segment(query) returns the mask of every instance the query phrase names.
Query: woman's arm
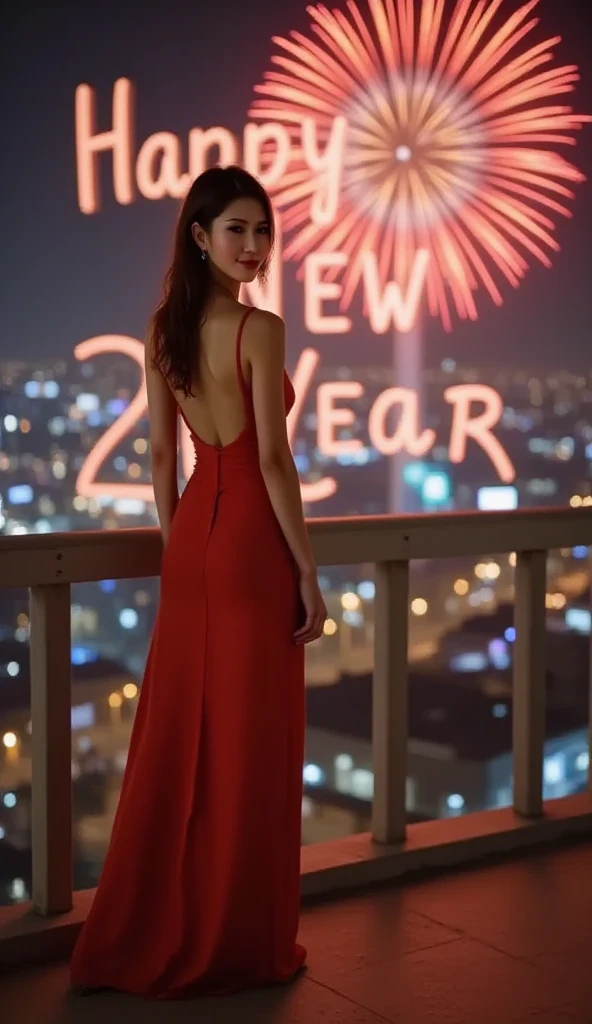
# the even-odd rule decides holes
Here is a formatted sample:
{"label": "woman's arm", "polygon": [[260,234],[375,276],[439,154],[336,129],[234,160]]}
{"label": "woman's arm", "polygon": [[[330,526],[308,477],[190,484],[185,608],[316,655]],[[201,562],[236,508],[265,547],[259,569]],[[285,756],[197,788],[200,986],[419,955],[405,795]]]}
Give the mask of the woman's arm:
{"label": "woman's arm", "polygon": [[145,350],[145,370],[149,413],[150,435],[150,453],[153,489],[164,545],[168,542],[173,517],[179,500],[177,470],[177,425],[178,407],[174,396],[159,370],[152,365],[151,350],[151,343],[148,339]]}
{"label": "woman's arm", "polygon": [[258,310],[248,318],[245,327],[245,351],[252,369],[252,392],[257,434],[260,467],[273,509],[286,540],[302,576],[315,576],[316,565],[307,533],[302,504],[299,479],[288,440],[284,394],[285,328],[282,319],[270,312]]}
{"label": "woman's arm", "polygon": [[300,572],[300,594],[305,613],[305,622],[292,634],[297,644],[311,643],[322,635],[327,610],[318,585],[315,561],[309,540],[303,511],[298,474],[294,462],[287,435],[284,389],[285,331],[283,321],[273,313],[259,310],[248,318],[245,329],[246,353],[251,365],[253,399],[261,472],[275,515]]}

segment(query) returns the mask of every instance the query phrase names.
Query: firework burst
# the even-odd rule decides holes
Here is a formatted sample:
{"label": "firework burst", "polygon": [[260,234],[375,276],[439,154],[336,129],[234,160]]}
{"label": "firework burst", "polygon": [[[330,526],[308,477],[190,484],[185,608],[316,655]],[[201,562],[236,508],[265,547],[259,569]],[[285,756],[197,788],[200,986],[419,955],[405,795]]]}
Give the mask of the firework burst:
{"label": "firework burst", "polygon": [[[307,8],[312,20],[311,38],[292,31],[288,39],[273,37],[277,51],[249,111],[252,120],[281,122],[291,134],[295,157],[272,194],[291,239],[284,256],[299,260],[312,251],[344,251],[349,257],[343,283],[342,310],[348,307],[362,275],[364,253],[375,252],[382,285],[393,275],[402,285],[408,279],[418,248],[430,253],[426,284],[428,308],[450,330],[452,308],[462,318],[477,318],[475,292],[481,287],[500,305],[503,278],[516,288],[533,257],[549,267],[551,253],[559,248],[554,232],[556,215],[571,217],[572,186],[584,180],[582,173],[559,153],[561,147],[575,145],[574,133],[591,118],[576,114],[558,98],[572,92],[579,77],[576,65],[554,66],[552,50],[561,37],[526,43],[539,19],[530,16],[539,0],[532,0],[504,17],[501,0],[367,0],[367,17],[363,18],[359,5],[349,0],[346,13],[321,6]],[[300,123],[311,116],[316,122],[319,140],[328,140],[335,118],[346,117],[347,130],[338,215],[330,225],[311,222],[311,201],[317,186],[300,148]]]}

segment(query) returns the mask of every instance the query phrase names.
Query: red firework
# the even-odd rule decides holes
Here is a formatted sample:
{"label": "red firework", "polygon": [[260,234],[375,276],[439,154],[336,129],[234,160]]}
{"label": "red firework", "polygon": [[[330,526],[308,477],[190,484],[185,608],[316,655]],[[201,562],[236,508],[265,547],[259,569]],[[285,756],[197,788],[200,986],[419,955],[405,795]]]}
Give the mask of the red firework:
{"label": "red firework", "polygon": [[[558,250],[553,215],[572,216],[566,202],[575,198],[571,186],[584,180],[584,175],[558,152],[558,147],[575,145],[574,133],[589,119],[555,99],[572,92],[579,77],[576,65],[554,66],[552,48],[561,40],[558,36],[526,44],[539,19],[529,17],[539,0],[532,0],[503,18],[498,0],[367,0],[367,16],[350,0],[346,11],[310,6],[312,37],[293,31],[288,39],[274,37],[273,70],[266,73],[249,113],[252,120],[283,123],[292,137],[294,159],[272,194],[291,239],[284,256],[300,260],[313,250],[346,252],[349,259],[343,282],[342,309],[348,308],[361,277],[364,253],[375,252],[382,285],[393,275],[401,284],[407,280],[417,251],[424,248],[430,255],[426,281],[428,308],[450,330],[452,304],[460,318],[477,318],[475,291],[483,286],[495,303],[501,304],[500,277],[517,287],[532,256],[548,267],[551,253]],[[315,120],[320,141],[328,138],[335,118],[346,117],[347,129],[338,214],[330,225],[314,223],[309,213],[317,184],[301,153],[300,124],[311,116]]]}

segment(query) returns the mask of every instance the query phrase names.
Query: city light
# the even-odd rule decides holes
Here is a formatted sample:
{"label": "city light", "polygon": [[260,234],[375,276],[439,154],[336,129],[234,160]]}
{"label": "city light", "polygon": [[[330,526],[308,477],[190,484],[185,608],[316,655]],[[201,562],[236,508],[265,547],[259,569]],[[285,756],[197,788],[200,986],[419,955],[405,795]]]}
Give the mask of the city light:
{"label": "city light", "polygon": [[337,631],[338,627],[336,622],[331,618],[327,618],[324,624],[323,631],[326,636],[333,636]]}
{"label": "city light", "polygon": [[6,748],[9,749],[16,747],[18,741],[15,733],[11,732],[6,732],[3,736],[3,743]]}
{"label": "city light", "polygon": [[562,781],[565,777],[565,757],[561,754],[545,758],[543,768],[544,779],[545,783],[553,785]]}
{"label": "city light", "polygon": [[138,693],[138,688],[136,684],[132,683],[128,683],[123,686],[123,693],[124,697],[128,699],[132,699],[136,697]]}
{"label": "city light", "polygon": [[480,579],[484,581],[487,580],[494,580],[500,577],[501,569],[498,563],[492,561],[485,563],[479,563],[475,565],[474,570],[475,575]]}
{"label": "city light", "polygon": [[469,589],[469,582],[465,579],[460,578],[455,581],[454,586],[454,590],[456,594],[460,596],[464,596],[468,593]]}
{"label": "city light", "polygon": [[447,473],[441,472],[430,471],[425,476],[421,486],[421,494],[424,505],[429,506],[434,506],[446,504],[449,502],[451,494],[450,478]]}
{"label": "city light", "polygon": [[20,670],[20,666],[18,662],[14,661],[10,661],[7,665],[7,672],[10,677],[15,677],[19,674]]}
{"label": "city light", "polygon": [[361,599],[365,601],[372,601],[375,596],[375,583],[372,581],[363,581],[358,586],[357,591]]}
{"label": "city light", "polygon": [[493,668],[502,671],[510,667],[511,661],[507,643],[503,638],[495,638],[488,643],[488,654],[489,660]]}
{"label": "city light", "polygon": [[507,717],[509,713],[508,705],[501,703],[496,703],[492,709],[492,713],[495,718],[501,719]]}
{"label": "city light", "polygon": [[359,611],[355,611],[345,610],[342,615],[343,622],[348,625],[355,628],[359,628],[363,626],[364,620],[363,614]]}
{"label": "city light", "polygon": [[360,597],[355,593],[350,591],[342,594],[341,601],[342,608],[348,611],[357,611],[361,606],[361,602]]}
{"label": "city light", "polygon": [[352,771],[350,783],[351,787],[351,793],[359,799],[371,801],[374,794],[374,773],[370,769],[359,768]]}
{"label": "city light", "polygon": [[453,656],[450,661],[450,667],[452,671],[472,673],[480,672],[487,668],[488,662],[487,656],[481,651],[469,651]]}
{"label": "city light", "polygon": [[115,709],[121,707],[123,702],[122,695],[116,692],[114,692],[109,695],[108,702],[110,707]]}
{"label": "city light", "polygon": [[565,623],[567,628],[575,631],[584,635],[590,634],[592,625],[592,611],[589,609],[573,607],[566,610],[565,617]]}
{"label": "city light", "polygon": [[27,900],[27,891],[25,883],[23,879],[18,877],[12,879],[10,890],[11,898],[16,902]]}
{"label": "city light", "polygon": [[315,786],[321,785],[325,777],[323,770],[316,764],[309,763],[304,765],[303,772],[303,779],[305,783]]}
{"label": "city light", "polygon": [[139,617],[137,611],[132,608],[124,608],[119,615],[119,621],[121,626],[125,629],[133,629],[138,625]]}
{"label": "city light", "polygon": [[518,492],[515,486],[485,486],[478,489],[477,496],[477,507],[483,511],[496,511],[511,510],[518,507]]}
{"label": "city light", "polygon": [[414,615],[418,616],[422,616],[426,614],[428,610],[428,604],[426,600],[422,598],[415,598],[411,603],[411,610]]}
{"label": "city light", "polygon": [[7,496],[7,500],[10,505],[23,505],[31,503],[34,497],[34,492],[32,487],[28,484],[17,484],[8,488]]}

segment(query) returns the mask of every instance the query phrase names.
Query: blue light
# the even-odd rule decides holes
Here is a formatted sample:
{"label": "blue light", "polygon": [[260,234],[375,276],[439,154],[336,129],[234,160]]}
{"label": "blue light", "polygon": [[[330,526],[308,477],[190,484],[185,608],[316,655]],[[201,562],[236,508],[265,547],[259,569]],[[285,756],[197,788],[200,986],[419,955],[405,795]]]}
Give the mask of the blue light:
{"label": "blue light", "polygon": [[303,773],[303,780],[310,785],[321,785],[325,777],[323,770],[316,764],[309,763],[304,766]]}
{"label": "blue light", "polygon": [[336,456],[337,463],[342,466],[360,466],[365,465],[372,460],[373,454],[373,450],[370,448],[361,448],[354,451],[341,453]]}
{"label": "blue light", "polygon": [[573,607],[567,609],[565,615],[565,623],[568,628],[584,635],[590,635],[592,624],[592,613],[589,609]]}
{"label": "blue light", "polygon": [[359,628],[362,627],[364,620],[362,615],[359,611],[351,610],[345,610],[342,615],[342,618],[345,623],[355,628]]}
{"label": "blue light", "polygon": [[549,785],[554,785],[563,781],[565,777],[565,757],[562,753],[545,758],[543,768],[544,782]]}
{"label": "blue light", "polygon": [[477,496],[477,505],[479,509],[484,511],[491,510],[510,510],[518,508],[518,492],[516,488],[512,486],[485,486],[478,489]]}
{"label": "blue light", "polygon": [[30,380],[25,383],[24,388],[25,395],[29,398],[34,398],[39,397],[41,388],[39,382],[32,380]]}
{"label": "blue light", "polygon": [[502,670],[507,669],[511,662],[506,641],[500,638],[495,638],[488,645],[488,652],[490,662],[495,669]]}
{"label": "blue light", "polygon": [[8,498],[8,503],[12,505],[27,504],[33,500],[33,490],[31,486],[27,484],[20,484],[8,488],[7,496]]}
{"label": "blue light", "polygon": [[437,471],[427,473],[422,485],[422,499],[425,504],[430,505],[446,504],[450,498],[450,481],[448,475],[441,471]]}
{"label": "blue light", "polygon": [[301,474],[309,473],[310,467],[310,460],[307,454],[302,453],[302,454],[294,454],[294,460],[296,467]]}
{"label": "blue light", "polygon": [[116,580],[105,579],[99,581],[99,586],[104,593],[111,593],[115,591],[116,585]]}
{"label": "blue light", "polygon": [[487,658],[485,654],[481,652],[465,652],[451,658],[450,663],[450,667],[452,671],[463,672],[476,672],[484,670],[487,666]]}
{"label": "blue light", "polygon": [[408,486],[415,488],[420,488],[424,480],[427,473],[427,468],[424,463],[416,461],[405,464],[403,471],[403,479]]}
{"label": "blue light", "polygon": [[492,711],[493,716],[499,719],[507,717],[509,710],[507,705],[502,703],[498,703],[493,706]]}
{"label": "blue light", "polygon": [[588,557],[588,547],[584,545],[576,545],[572,550],[572,556],[577,559],[584,559]]}
{"label": "blue light", "polygon": [[114,416],[120,416],[126,409],[129,403],[121,398],[112,398],[106,404],[106,408],[109,413]]}
{"label": "blue light", "polygon": [[139,619],[137,611],[132,608],[123,608],[119,615],[119,621],[122,627],[126,629],[132,629],[137,626]]}
{"label": "blue light", "polygon": [[102,416],[100,411],[90,411],[87,416],[87,422],[90,427],[96,427],[101,426]]}
{"label": "blue light", "polygon": [[74,665],[80,665],[96,661],[98,658],[98,651],[94,648],[81,645],[72,646],[71,653],[71,663]]}
{"label": "blue light", "polygon": [[84,704],[71,707],[71,728],[75,729],[92,727],[96,721],[95,709],[93,703],[89,702]]}
{"label": "blue light", "polygon": [[504,636],[508,643],[513,643],[516,639],[516,628],[512,626],[507,628],[504,632]]}

